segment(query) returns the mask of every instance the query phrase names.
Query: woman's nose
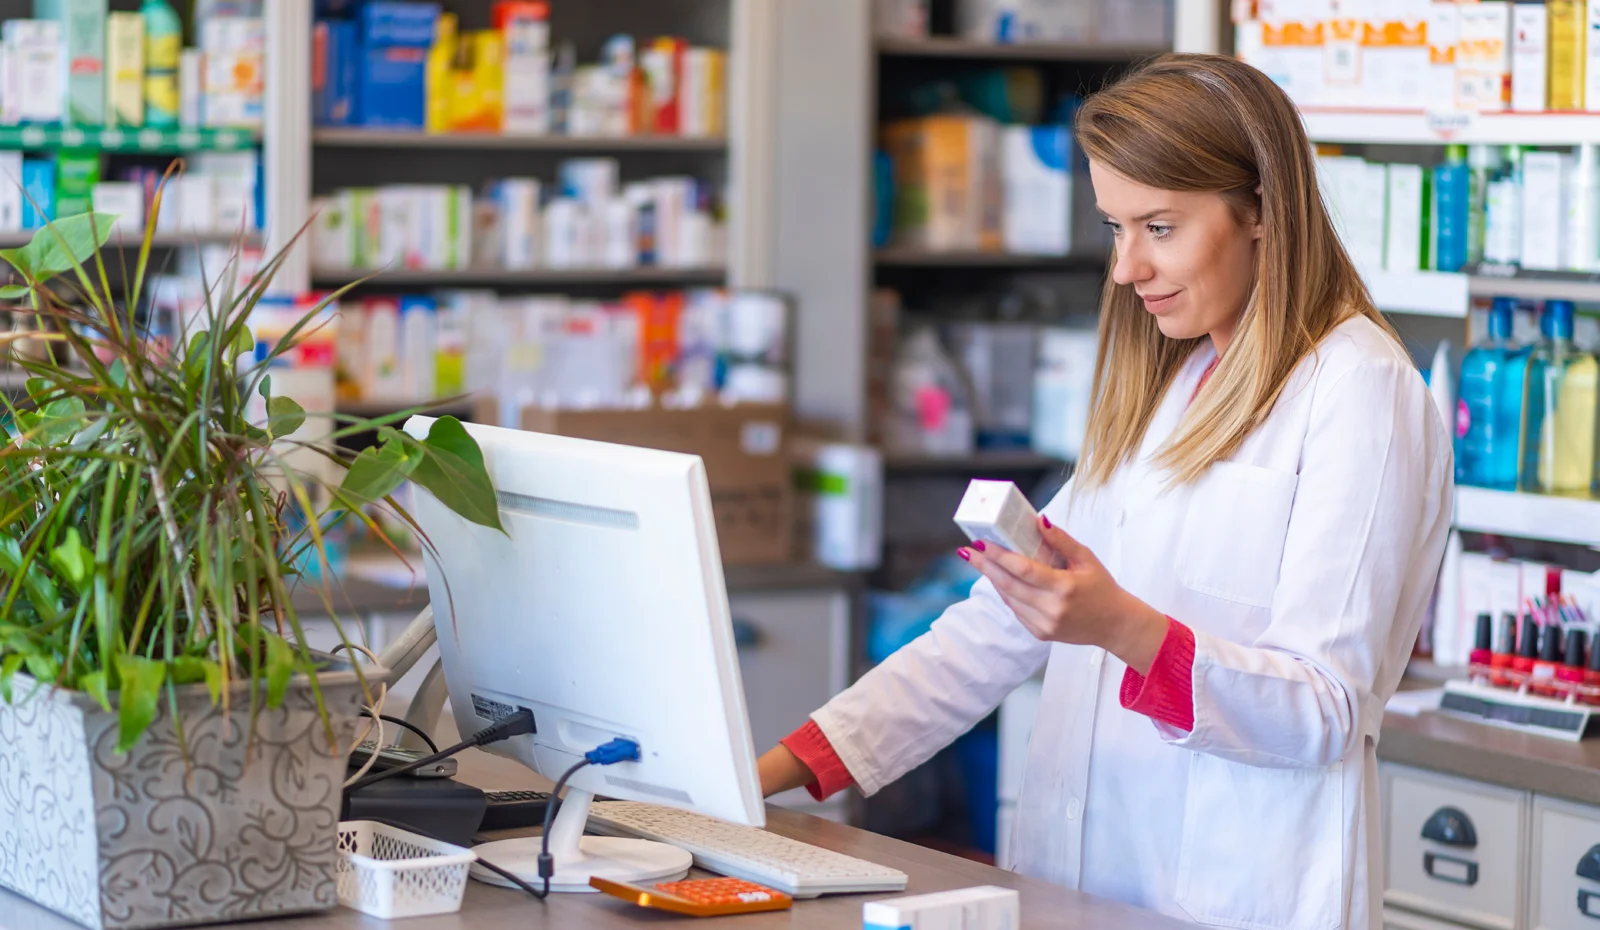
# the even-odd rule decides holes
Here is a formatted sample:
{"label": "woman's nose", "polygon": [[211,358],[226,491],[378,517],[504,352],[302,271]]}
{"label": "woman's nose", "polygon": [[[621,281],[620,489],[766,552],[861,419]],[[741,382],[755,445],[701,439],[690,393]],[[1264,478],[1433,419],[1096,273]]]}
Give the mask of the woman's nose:
{"label": "woman's nose", "polygon": [[1125,241],[1116,244],[1112,274],[1114,282],[1119,285],[1132,285],[1148,279],[1152,276],[1152,269],[1143,255],[1143,251],[1135,242]]}

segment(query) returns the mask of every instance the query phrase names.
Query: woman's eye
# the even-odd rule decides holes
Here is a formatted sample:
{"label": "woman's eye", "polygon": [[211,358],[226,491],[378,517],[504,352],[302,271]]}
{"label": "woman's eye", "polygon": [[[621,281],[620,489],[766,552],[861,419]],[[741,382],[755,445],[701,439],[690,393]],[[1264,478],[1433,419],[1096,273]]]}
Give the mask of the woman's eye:
{"label": "woman's eye", "polygon": [[1122,233],[1122,228],[1120,224],[1107,220],[1101,222],[1112,231],[1113,236],[1120,236]]}
{"label": "woman's eye", "polygon": [[1146,227],[1157,240],[1165,239],[1171,233],[1172,229],[1170,225],[1151,224]]}

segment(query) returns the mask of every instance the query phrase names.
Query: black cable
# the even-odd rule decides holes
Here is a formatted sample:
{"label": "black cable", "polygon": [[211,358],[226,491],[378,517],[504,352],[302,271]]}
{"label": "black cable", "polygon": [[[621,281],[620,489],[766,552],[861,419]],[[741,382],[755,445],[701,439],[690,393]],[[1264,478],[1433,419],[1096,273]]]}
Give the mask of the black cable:
{"label": "black cable", "polygon": [[[379,714],[378,718],[385,722],[391,723],[401,727],[415,734],[426,743],[431,752],[438,753],[439,748],[426,732],[419,727],[404,720],[390,715]],[[372,717],[371,711],[363,707],[361,716]]]}
{"label": "black cable", "polygon": [[485,745],[515,736],[534,733],[534,718],[531,711],[523,710],[498,722],[457,744],[446,749],[393,768],[369,774],[346,788],[346,792],[354,792],[386,779],[396,777],[453,756],[466,749]]}
{"label": "black cable", "polygon": [[[548,887],[543,892],[519,878],[512,873],[478,856],[476,863],[499,875],[541,900],[549,894]],[[408,832],[418,832],[415,826],[397,823],[378,817],[365,817],[364,819],[400,830]],[[429,837],[435,840],[439,837]]]}
{"label": "black cable", "polygon": [[549,893],[550,881],[554,871],[553,859],[549,851],[550,835],[555,812],[561,803],[561,793],[570,777],[590,763],[588,759],[584,759],[570,767],[557,781],[547,803],[541,846],[541,852],[537,860],[538,873],[544,882],[545,895]]}

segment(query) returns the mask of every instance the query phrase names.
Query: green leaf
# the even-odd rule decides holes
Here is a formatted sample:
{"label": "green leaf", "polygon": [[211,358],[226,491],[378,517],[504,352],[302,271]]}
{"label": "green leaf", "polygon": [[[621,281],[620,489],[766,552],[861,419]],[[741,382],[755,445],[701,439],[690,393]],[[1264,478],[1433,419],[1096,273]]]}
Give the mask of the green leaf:
{"label": "green leaf", "polygon": [[80,675],[78,683],[79,689],[92,696],[102,708],[108,712],[112,709],[110,704],[107,677],[105,671],[101,670]]}
{"label": "green leaf", "polygon": [[119,732],[116,752],[125,753],[133,747],[155,719],[160,689],[165,679],[166,663],[138,656],[120,655],[115,658],[121,683],[119,701]]}
{"label": "green leaf", "polygon": [[231,361],[245,355],[254,353],[255,347],[255,341],[248,328],[241,326],[235,335],[232,345],[233,351]]}
{"label": "green leaf", "polygon": [[37,231],[28,244],[19,248],[0,250],[0,258],[10,264],[29,281],[37,284],[86,262],[110,237],[118,215],[103,213],[86,213],[60,219]]}
{"label": "green leaf", "polygon": [[222,668],[217,662],[200,657],[186,656],[174,659],[172,663],[172,679],[174,684],[183,685],[205,682],[213,704],[218,703],[222,685]]}
{"label": "green leaf", "polygon": [[127,375],[126,364],[122,358],[117,358],[112,364],[109,369],[109,374],[111,382],[118,388],[125,388],[127,385]]}
{"label": "green leaf", "polygon": [[93,555],[83,544],[78,530],[74,527],[69,527],[62,542],[51,551],[50,561],[60,574],[68,579],[80,592],[86,590],[92,573]]}
{"label": "green leaf", "polygon": [[267,430],[273,438],[282,438],[290,436],[304,424],[307,412],[296,402],[289,397],[272,397],[267,400],[268,420]]}
{"label": "green leaf", "polygon": [[362,450],[352,463],[339,489],[345,499],[360,504],[370,504],[381,500],[390,494],[415,470],[421,459],[421,454],[411,455],[401,442],[395,441]]}
{"label": "green leaf", "polygon": [[258,387],[258,394],[265,400],[271,401],[271,390],[272,378],[270,374],[266,374],[262,379]]}
{"label": "green leaf", "polygon": [[19,653],[9,653],[0,660],[0,696],[6,703],[10,703],[12,699],[12,681],[16,673],[23,663],[25,657]]}
{"label": "green leaf", "polygon": [[25,656],[25,664],[31,676],[41,683],[53,683],[60,670],[59,663],[52,657],[38,652]]}
{"label": "green leaf", "polygon": [[294,666],[293,649],[284,639],[274,634],[268,633],[264,637],[266,646],[267,706],[274,709],[282,704]]}
{"label": "green leaf", "polygon": [[62,605],[54,582],[36,561],[30,559],[24,572],[22,547],[16,539],[8,537],[0,537],[0,576],[17,577],[20,573],[23,578],[22,590],[41,619],[53,619],[62,611]]}
{"label": "green leaf", "polygon": [[498,503],[492,482],[485,469],[481,450],[457,419],[447,416],[434,421],[426,440],[420,444],[424,454],[411,476],[415,482],[425,488],[450,509],[471,522],[504,532],[500,519]]}
{"label": "green leaf", "polygon": [[25,285],[6,285],[0,287],[0,299],[11,300],[15,300],[25,296],[30,292],[30,288]]}

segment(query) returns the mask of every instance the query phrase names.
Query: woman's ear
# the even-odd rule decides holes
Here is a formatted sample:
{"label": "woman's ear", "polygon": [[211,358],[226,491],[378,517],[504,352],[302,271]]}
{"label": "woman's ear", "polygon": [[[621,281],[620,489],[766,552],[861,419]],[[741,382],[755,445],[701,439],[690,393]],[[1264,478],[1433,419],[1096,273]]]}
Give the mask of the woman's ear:
{"label": "woman's ear", "polygon": [[1251,225],[1251,235],[1253,239],[1258,240],[1262,237],[1264,229],[1262,220],[1264,216],[1264,204],[1261,203],[1262,189],[1262,185],[1258,184],[1254,191],[1257,198],[1257,209],[1255,214],[1256,218]]}

